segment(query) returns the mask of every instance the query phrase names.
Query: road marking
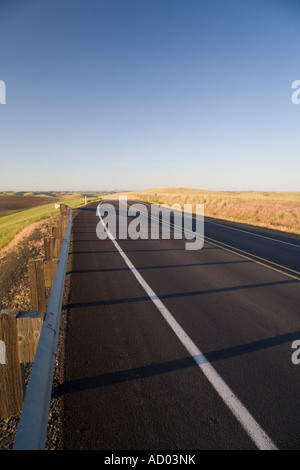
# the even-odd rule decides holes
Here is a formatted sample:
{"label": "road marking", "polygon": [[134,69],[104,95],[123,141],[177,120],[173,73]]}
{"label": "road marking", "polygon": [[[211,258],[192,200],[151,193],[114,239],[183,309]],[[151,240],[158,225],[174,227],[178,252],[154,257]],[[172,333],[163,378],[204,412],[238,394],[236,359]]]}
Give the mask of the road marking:
{"label": "road marking", "polygon": [[254,236],[266,239],[271,241],[288,245],[300,249],[300,245],[298,245],[288,242],[270,237],[259,234],[254,233],[246,230],[240,229],[233,227],[228,226],[224,224],[220,224],[215,222],[207,221],[204,222],[206,223],[216,225],[220,226],[220,227],[229,229],[252,235],[253,236]]}
{"label": "road marking", "polygon": [[130,270],[133,274],[174,332],[183,345],[185,347],[216,391],[244,429],[248,435],[260,450],[277,450],[276,446],[261,427],[219,375],[206,358],[164,305],[131,262],[120,246],[110,232],[100,215],[99,216],[100,220],[110,239]]}
{"label": "road marking", "polygon": [[[280,273],[288,276],[294,279],[299,280],[300,272],[287,267],[281,265],[274,262],[245,251],[206,236],[204,236],[204,241],[212,245],[230,252],[235,254],[245,259],[250,260],[256,263]],[[159,221],[163,224],[168,225],[165,221],[159,219],[151,214],[145,212],[139,211],[149,217],[149,216],[155,220]],[[182,227],[180,227],[170,222],[169,225],[174,228],[182,231]],[[196,236],[202,237],[201,234],[198,234],[188,229],[184,229],[188,232]],[[127,202],[126,206],[131,207]],[[120,202],[125,205],[122,201]],[[145,203],[150,205],[150,203]],[[291,245],[294,246],[298,245]]]}
{"label": "road marking", "polygon": [[[222,224],[210,221],[205,221],[205,223],[211,224],[215,225],[232,230],[238,231],[244,233],[254,236],[267,239],[272,241],[274,242],[281,243],[295,247],[300,249],[300,245],[297,245],[290,242],[288,242],[259,234],[247,231],[248,230],[240,229]],[[153,204],[157,205],[159,204],[153,203],[149,203],[145,202],[144,204],[148,204],[149,205]],[[179,209],[174,209],[170,208],[170,210],[177,210]],[[191,213],[190,213],[191,216],[196,215]]]}
{"label": "road marking", "polygon": [[[295,276],[294,274],[300,276],[300,272],[293,270],[292,269],[278,264],[274,262],[255,255],[231,246],[217,240],[212,239],[208,237],[204,239],[207,240],[209,244],[213,245],[235,254],[244,258],[252,261],[265,267],[267,267],[280,273],[288,276],[294,279],[300,280],[300,278]],[[291,272],[285,272],[289,270]]]}

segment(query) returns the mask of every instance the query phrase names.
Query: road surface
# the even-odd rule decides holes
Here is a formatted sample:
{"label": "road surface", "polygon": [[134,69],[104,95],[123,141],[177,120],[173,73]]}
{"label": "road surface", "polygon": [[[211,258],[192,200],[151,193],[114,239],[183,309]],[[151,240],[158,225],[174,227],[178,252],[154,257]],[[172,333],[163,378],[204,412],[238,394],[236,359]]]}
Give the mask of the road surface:
{"label": "road surface", "polygon": [[205,241],[202,250],[186,251],[184,239],[99,240],[96,234],[98,220],[95,203],[75,211],[70,252],[69,299],[64,308],[67,315],[67,331],[65,348],[64,381],[59,390],[64,402],[63,423],[63,449],[148,450],[256,449],[261,448],[300,449],[300,366],[292,363],[292,343],[300,338],[300,236],[210,219],[205,221]]}

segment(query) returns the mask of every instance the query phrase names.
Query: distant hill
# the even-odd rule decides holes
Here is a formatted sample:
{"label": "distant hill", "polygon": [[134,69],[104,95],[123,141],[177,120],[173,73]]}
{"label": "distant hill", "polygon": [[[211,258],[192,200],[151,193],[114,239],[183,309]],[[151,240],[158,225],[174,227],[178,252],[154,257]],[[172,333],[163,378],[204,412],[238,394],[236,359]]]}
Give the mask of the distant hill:
{"label": "distant hill", "polygon": [[16,191],[18,192],[12,191],[4,191],[0,192],[0,196],[10,196],[39,197],[62,198],[70,197],[75,198],[94,197],[96,197],[107,193],[107,191],[84,191],[86,192],[78,191]]}

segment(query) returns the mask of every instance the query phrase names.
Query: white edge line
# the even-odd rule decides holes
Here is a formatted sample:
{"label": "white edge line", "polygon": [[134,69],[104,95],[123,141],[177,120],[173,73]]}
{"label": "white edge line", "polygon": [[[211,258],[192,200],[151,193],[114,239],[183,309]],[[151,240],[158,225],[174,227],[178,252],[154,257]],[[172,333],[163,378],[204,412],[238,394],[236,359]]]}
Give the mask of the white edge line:
{"label": "white edge line", "polygon": [[202,353],[171,314],[137,270],[123,251],[106,226],[99,213],[100,220],[110,239],[125,262],[137,280],[144,289],[148,295],[181,342],[190,354],[211,384],[216,391],[244,429],[248,435],[260,450],[278,450],[276,446],[236,396],[219,375]]}
{"label": "white edge line", "polygon": [[[247,234],[262,238],[267,239],[271,241],[288,245],[293,247],[300,248],[300,245],[297,245],[292,243],[266,236],[247,231],[247,230],[240,229],[223,224],[218,223],[206,220],[204,215],[204,224],[206,224],[206,223],[215,225],[232,230],[238,231]],[[142,202],[151,206],[151,204],[159,205],[155,203],[150,203],[146,202]],[[174,210],[174,209],[161,206],[172,211]],[[189,215],[193,216],[191,217],[198,215],[190,213]],[[261,227],[256,227],[259,228],[263,228]]]}
{"label": "white edge line", "polygon": [[[246,252],[238,248],[233,246],[227,245],[220,241],[211,239],[214,243],[208,239],[204,239],[206,237],[196,232],[193,232],[196,239],[202,239],[207,242],[227,251],[234,253],[237,255],[250,260],[268,268],[276,271],[293,278],[299,280],[299,278],[290,273],[294,273],[299,276],[299,272],[285,266],[278,265],[278,264],[269,260],[262,258],[252,253]],[[204,222],[205,223],[210,223],[234,230],[237,230],[251,235],[263,237],[261,235],[255,234],[231,227],[211,222]],[[274,239],[268,237],[264,237],[270,240],[288,244],[294,247],[299,247],[290,243]],[[182,231],[182,228],[175,226],[177,225],[172,224],[173,230]],[[144,216],[153,218],[154,220],[158,220],[157,218],[152,216],[152,214],[145,214],[144,212]],[[163,220],[159,222],[162,224],[169,225],[168,223]],[[150,205],[153,203],[145,203]]]}
{"label": "white edge line", "polygon": [[[299,280],[300,279],[293,274],[300,275],[298,274],[300,273],[287,267],[279,265],[269,260],[260,257],[252,253],[244,252],[238,248],[225,244],[216,240],[211,241],[204,236],[196,232],[193,232],[196,239],[201,239],[205,241],[210,244],[217,246],[221,249],[232,252],[237,255],[250,260],[258,264],[281,273],[295,279]],[[173,230],[176,230],[182,232],[183,229],[173,224],[172,225]],[[140,213],[148,218],[150,216],[154,220],[158,220],[157,218],[152,216],[152,214]],[[163,220],[159,222],[162,224],[169,225],[168,223]],[[145,202],[145,204],[151,205],[156,203],[149,203]],[[232,228],[233,230],[238,230],[242,232],[244,230],[236,229]],[[270,238],[272,240],[280,242],[281,241]],[[231,228],[226,226],[224,228]],[[259,236],[261,235],[251,234],[254,235]],[[296,247],[298,245],[291,245]],[[99,214],[97,211],[97,217]],[[281,243],[287,243],[286,241]],[[219,225],[223,227],[220,223]]]}
{"label": "white edge line", "polygon": [[241,232],[247,234],[262,238],[275,242],[285,244],[293,247],[300,248],[300,245],[298,245],[288,242],[281,240],[276,239],[271,237],[265,236],[247,231],[242,229],[240,229],[233,227],[228,226],[224,224],[220,224],[215,222],[208,221],[204,221],[204,223],[206,223],[216,225],[221,227]]}

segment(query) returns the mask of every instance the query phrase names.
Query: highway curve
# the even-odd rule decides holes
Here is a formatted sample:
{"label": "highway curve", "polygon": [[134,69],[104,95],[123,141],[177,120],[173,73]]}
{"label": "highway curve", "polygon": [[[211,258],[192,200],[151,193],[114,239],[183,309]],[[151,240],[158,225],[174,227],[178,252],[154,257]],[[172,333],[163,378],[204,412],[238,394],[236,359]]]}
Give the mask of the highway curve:
{"label": "highway curve", "polygon": [[[205,224],[205,243],[201,250],[185,251],[185,240],[152,240],[148,239],[126,240],[99,240],[96,234],[98,220],[95,203],[75,210],[70,255],[68,303],[64,307],[67,320],[67,331],[64,349],[64,382],[58,391],[63,398],[63,449],[147,450],[258,449],[256,427],[252,434],[237,417],[235,406],[231,409],[226,398],[232,394],[246,411],[246,424],[253,420],[277,449],[300,449],[300,366],[292,363],[292,343],[300,338],[300,255],[300,236],[292,235],[208,219]],[[184,344],[186,338],[201,351],[204,370],[199,366]],[[183,342],[165,318],[157,305],[162,305],[185,336]],[[220,390],[209,380],[210,366],[220,381]],[[154,292],[150,297],[137,276]],[[120,250],[132,264],[130,268]],[[208,363],[208,376],[204,372]]]}

